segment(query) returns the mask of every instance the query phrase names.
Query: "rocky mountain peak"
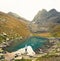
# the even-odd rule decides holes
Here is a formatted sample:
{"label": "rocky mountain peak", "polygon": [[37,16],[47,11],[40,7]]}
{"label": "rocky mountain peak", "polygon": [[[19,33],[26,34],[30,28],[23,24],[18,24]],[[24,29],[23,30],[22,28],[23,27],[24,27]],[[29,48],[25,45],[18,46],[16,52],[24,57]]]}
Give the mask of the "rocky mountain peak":
{"label": "rocky mountain peak", "polygon": [[46,9],[42,9],[41,13],[42,12],[47,12],[47,10]]}
{"label": "rocky mountain peak", "polygon": [[52,13],[56,13],[58,11],[56,9],[52,9],[48,12]]}

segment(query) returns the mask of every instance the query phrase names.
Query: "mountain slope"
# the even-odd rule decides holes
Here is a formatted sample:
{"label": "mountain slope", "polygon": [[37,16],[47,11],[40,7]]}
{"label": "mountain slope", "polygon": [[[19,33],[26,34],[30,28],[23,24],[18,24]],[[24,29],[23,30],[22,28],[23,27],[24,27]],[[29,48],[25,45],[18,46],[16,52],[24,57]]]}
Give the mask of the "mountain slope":
{"label": "mountain slope", "polygon": [[[59,12],[54,9],[49,10],[51,11],[47,11],[44,9],[41,11],[39,11],[30,24],[30,30],[35,33],[50,33],[51,35],[51,31],[55,32],[53,31],[55,31],[56,32],[54,33],[59,33],[60,35],[59,31],[56,31],[55,30],[58,28],[58,25],[60,26],[59,24],[60,24],[60,12]],[[59,26],[59,30],[60,28]],[[56,29],[56,27],[57,27],[57,28]],[[51,30],[51,29],[52,29],[52,30]]]}
{"label": "mountain slope", "polygon": [[[29,21],[15,13],[11,12],[8,12],[7,14],[14,17],[15,18],[16,18],[25,23],[27,25],[28,25],[30,21]],[[21,20],[21,19],[22,19],[23,20]]]}
{"label": "mountain slope", "polygon": [[50,31],[52,36],[56,37],[60,37],[60,24],[57,25],[50,29],[52,30]]}
{"label": "mountain slope", "polygon": [[[22,36],[22,38],[26,38],[30,36],[30,31],[29,31],[27,26],[26,25],[26,24],[21,21],[20,21],[16,18],[14,18],[14,17],[2,12],[0,12],[0,35],[3,34],[1,35],[5,34],[10,38],[14,38]],[[22,20],[21,18],[20,20]],[[1,38],[0,37],[0,39],[1,39]]]}
{"label": "mountain slope", "polygon": [[[47,25],[46,23],[53,22],[54,23],[54,22],[57,23],[57,20],[54,20],[54,19],[59,18],[59,21],[60,21],[60,18],[59,18],[60,17],[60,12],[56,11],[55,9],[52,9],[50,11],[46,11],[44,8],[43,10],[38,12],[37,15],[34,18],[32,22],[34,22],[37,23],[41,25],[42,24],[42,25]],[[49,20],[50,18],[51,20]],[[53,22],[53,20],[55,21]],[[51,18],[52,18],[52,19]]]}

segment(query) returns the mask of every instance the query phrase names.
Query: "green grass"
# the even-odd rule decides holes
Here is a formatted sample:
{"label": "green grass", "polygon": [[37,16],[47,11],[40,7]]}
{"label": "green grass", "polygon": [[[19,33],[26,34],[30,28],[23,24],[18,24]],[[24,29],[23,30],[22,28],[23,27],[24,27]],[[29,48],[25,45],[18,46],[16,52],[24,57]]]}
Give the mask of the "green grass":
{"label": "green grass", "polygon": [[60,61],[60,56],[54,55],[45,55],[47,56],[40,57],[35,60],[37,61]]}
{"label": "green grass", "polygon": [[23,59],[18,60],[20,59],[14,60],[17,61],[33,61],[31,59],[27,59],[21,58]]}

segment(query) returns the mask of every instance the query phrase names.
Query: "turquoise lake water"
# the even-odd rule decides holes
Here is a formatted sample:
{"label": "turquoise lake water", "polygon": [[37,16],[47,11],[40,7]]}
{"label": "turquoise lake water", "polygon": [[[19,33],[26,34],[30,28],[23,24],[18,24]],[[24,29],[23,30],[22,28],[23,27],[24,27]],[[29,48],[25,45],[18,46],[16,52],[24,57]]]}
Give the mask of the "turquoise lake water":
{"label": "turquoise lake water", "polygon": [[[34,50],[41,47],[46,43],[48,42],[48,39],[46,38],[33,36],[34,37],[31,37],[25,40],[24,42],[17,45],[13,47],[12,46],[7,49],[9,51],[16,51],[21,48],[24,48],[27,44],[27,46],[31,46],[33,49]],[[19,43],[19,42],[18,41],[18,43]]]}
{"label": "turquoise lake water", "polygon": [[26,46],[27,44],[27,46],[31,46],[33,49],[34,50],[41,47],[46,43],[47,43],[48,39],[40,37],[31,37],[27,39],[26,40],[26,41],[21,44],[18,45],[14,47],[14,49],[15,51]]}

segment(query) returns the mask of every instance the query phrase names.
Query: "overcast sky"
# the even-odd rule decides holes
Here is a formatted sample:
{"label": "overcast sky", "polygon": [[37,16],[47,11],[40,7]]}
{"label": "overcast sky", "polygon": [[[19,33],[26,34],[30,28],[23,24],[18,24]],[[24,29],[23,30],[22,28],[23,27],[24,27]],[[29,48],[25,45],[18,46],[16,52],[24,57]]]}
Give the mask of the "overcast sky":
{"label": "overcast sky", "polygon": [[16,13],[25,18],[29,20],[32,20],[36,14],[39,10],[45,9],[49,10],[53,8],[58,9],[56,10],[60,11],[60,0],[0,0],[0,11],[7,12],[11,11],[12,12]]}

